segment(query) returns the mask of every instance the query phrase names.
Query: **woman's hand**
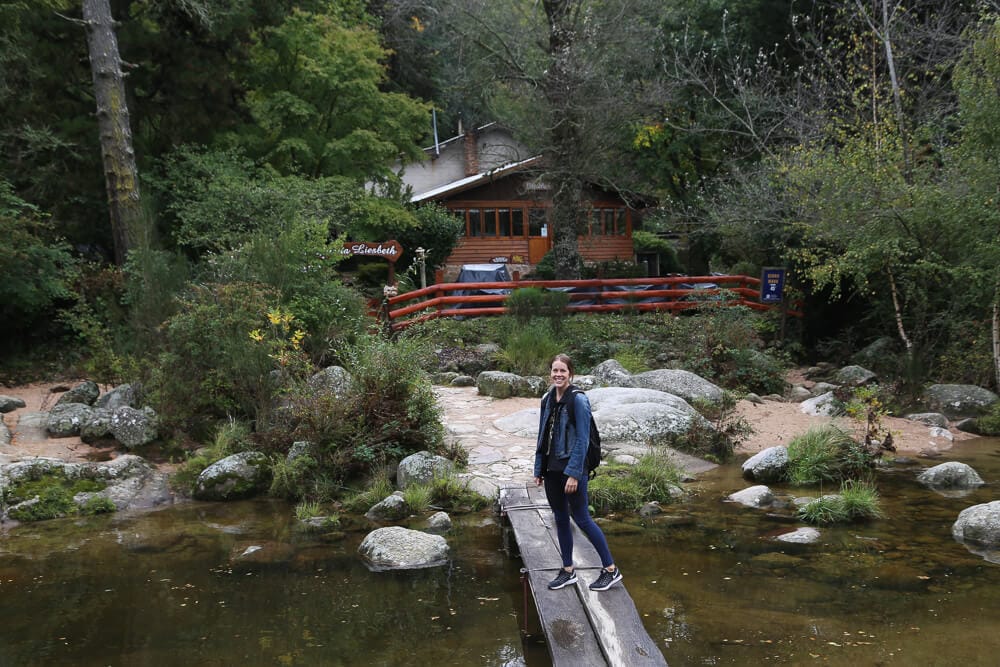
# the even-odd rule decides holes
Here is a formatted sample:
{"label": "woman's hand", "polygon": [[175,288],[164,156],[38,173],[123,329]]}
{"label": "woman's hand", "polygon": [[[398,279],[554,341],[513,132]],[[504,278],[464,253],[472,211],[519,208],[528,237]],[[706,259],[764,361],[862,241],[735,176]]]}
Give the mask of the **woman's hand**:
{"label": "woman's hand", "polygon": [[537,486],[541,486],[543,483],[543,478],[539,477],[534,477],[534,481],[536,485]]}
{"label": "woman's hand", "polygon": [[576,492],[578,487],[578,480],[572,477],[568,477],[565,486],[565,494],[572,494]]}

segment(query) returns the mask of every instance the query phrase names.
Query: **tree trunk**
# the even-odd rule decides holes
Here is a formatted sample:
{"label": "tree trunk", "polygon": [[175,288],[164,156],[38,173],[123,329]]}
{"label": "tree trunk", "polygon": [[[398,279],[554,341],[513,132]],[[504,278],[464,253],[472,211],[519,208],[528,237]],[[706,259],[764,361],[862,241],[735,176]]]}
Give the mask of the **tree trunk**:
{"label": "tree trunk", "polygon": [[123,264],[137,234],[142,215],[139,184],[134,152],[120,56],[110,6],[110,0],[82,0],[82,13],[87,32],[88,48],[94,86],[99,131],[109,208],[115,260],[118,265]]}
{"label": "tree trunk", "polygon": [[549,38],[548,53],[550,61],[544,80],[544,92],[551,114],[549,132],[548,177],[553,193],[551,219],[556,279],[576,279],[580,277],[580,259],[578,241],[583,182],[579,174],[580,152],[579,122],[575,108],[575,68],[573,49],[577,36],[573,27],[578,0],[544,0],[543,5],[549,25]]}
{"label": "tree trunk", "polygon": [[998,284],[995,293],[993,306],[992,329],[992,347],[994,364],[996,387],[1000,392],[1000,284]]}
{"label": "tree trunk", "polygon": [[905,328],[902,315],[902,310],[899,299],[897,286],[891,269],[887,269],[887,273],[889,281],[896,325],[901,339],[904,343],[908,357],[912,357],[912,343],[907,334]]}

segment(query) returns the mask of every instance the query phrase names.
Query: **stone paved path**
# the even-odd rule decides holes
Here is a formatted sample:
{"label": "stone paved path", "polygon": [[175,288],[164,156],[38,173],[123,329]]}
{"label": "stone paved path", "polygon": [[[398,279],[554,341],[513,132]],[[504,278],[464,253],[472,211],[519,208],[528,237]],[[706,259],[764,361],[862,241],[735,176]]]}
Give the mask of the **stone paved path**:
{"label": "stone paved path", "polygon": [[532,479],[535,439],[516,436],[498,429],[494,423],[497,419],[519,411],[539,408],[539,398],[517,398],[499,399],[479,395],[475,387],[434,386],[434,391],[443,410],[442,420],[448,441],[457,441],[468,451],[469,459],[466,474],[472,487],[491,498],[499,488],[509,482],[524,482]]}

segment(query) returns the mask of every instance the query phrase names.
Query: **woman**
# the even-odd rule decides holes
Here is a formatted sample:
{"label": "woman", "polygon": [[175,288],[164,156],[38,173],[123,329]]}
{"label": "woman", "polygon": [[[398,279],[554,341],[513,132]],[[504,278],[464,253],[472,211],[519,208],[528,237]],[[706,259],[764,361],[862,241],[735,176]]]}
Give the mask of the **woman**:
{"label": "woman", "polygon": [[[572,386],[573,366],[571,359],[566,354],[557,354],[550,363],[550,374],[552,388],[542,400],[539,429],[534,466],[534,477],[536,485],[544,484],[546,495],[555,519],[563,567],[555,578],[547,585],[551,590],[559,589],[577,582],[572,558],[573,550],[573,537],[570,524],[570,516],[588,538],[600,556],[603,567],[599,576],[590,586],[590,590],[605,591],[621,580],[622,576],[611,555],[604,534],[590,516],[587,492],[588,476],[584,468],[589,443],[591,410],[588,398],[583,392]],[[568,401],[573,401],[572,410],[567,409]]]}

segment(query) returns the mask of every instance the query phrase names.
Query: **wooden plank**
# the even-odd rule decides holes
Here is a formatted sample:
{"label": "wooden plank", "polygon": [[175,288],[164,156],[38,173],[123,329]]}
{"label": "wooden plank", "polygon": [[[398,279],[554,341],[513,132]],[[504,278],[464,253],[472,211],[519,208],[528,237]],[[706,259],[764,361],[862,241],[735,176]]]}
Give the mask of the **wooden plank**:
{"label": "wooden plank", "polygon": [[624,585],[618,585],[604,592],[589,591],[589,583],[596,577],[601,566],[599,557],[585,536],[574,523],[574,563],[578,572],[578,584],[556,591],[548,591],[547,583],[562,565],[552,514],[542,489],[534,486],[502,488],[500,501],[514,529],[554,664],[634,666],[667,666],[662,653],[647,633]]}
{"label": "wooden plank", "polygon": [[536,607],[547,641],[547,646],[554,665],[607,665],[589,619],[583,607],[577,588],[569,587],[555,591],[548,590],[547,585],[561,567],[561,560],[555,540],[550,510],[547,505],[540,505],[523,489],[517,491],[501,490],[501,502],[514,529]]}

